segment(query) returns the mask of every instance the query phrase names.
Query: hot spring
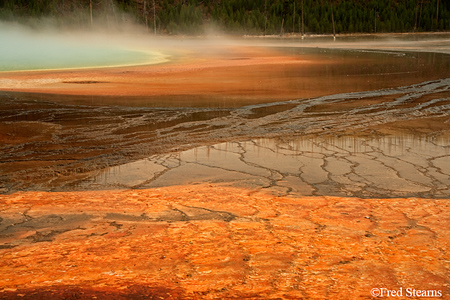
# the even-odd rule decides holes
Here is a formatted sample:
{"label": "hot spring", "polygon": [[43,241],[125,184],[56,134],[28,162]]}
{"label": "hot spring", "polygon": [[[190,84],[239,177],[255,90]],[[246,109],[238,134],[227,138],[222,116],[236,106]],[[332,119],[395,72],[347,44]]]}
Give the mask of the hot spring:
{"label": "hot spring", "polygon": [[165,56],[157,51],[141,50],[134,46],[126,40],[116,39],[109,39],[106,37],[94,34],[89,36],[72,33],[63,34],[59,33],[49,34],[48,32],[44,34],[39,32],[22,28],[0,24],[0,71],[18,71],[52,69],[89,68],[98,67],[122,66],[160,63],[166,61]]}

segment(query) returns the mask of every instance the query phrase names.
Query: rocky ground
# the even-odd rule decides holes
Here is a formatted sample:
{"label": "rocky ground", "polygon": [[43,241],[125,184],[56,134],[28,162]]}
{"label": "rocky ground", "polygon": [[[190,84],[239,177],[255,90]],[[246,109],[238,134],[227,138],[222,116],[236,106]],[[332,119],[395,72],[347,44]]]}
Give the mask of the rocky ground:
{"label": "rocky ground", "polygon": [[[403,299],[418,299],[425,295],[442,295],[441,299],[449,299],[450,292],[449,279],[450,213],[448,200],[411,198],[403,199],[371,199],[332,197],[278,197],[249,190],[228,188],[217,185],[194,185],[142,190],[52,193],[23,192],[0,197],[0,231],[2,244],[0,270],[0,299],[274,299],[371,299],[379,292],[402,290]],[[408,297],[408,292],[415,291],[417,297]]]}

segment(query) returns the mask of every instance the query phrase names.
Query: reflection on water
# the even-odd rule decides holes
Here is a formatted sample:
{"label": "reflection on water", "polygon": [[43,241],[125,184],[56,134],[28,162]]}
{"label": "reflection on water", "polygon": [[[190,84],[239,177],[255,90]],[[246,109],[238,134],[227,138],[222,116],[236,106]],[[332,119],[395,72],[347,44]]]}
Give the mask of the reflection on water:
{"label": "reflection on water", "polygon": [[95,177],[95,181],[98,185],[103,186],[111,186],[124,187],[135,186],[140,185],[150,180],[158,173],[164,170],[165,168],[153,161],[149,160],[141,160],[134,162],[109,168],[103,171],[97,176]]}
{"label": "reflection on water", "polygon": [[[126,89],[135,90],[143,89],[144,96],[122,96],[112,95],[95,97],[70,95],[66,96],[42,95],[36,96],[45,101],[59,102],[94,106],[111,105],[146,107],[216,107],[226,108],[288,100],[303,99],[350,92],[371,91],[387,88],[391,88],[448,77],[450,62],[448,54],[426,52],[415,49],[408,51],[401,47],[385,50],[349,49],[355,43],[319,44],[316,48],[314,43],[301,45],[293,42],[284,44],[280,42],[273,47],[278,55],[289,56],[299,63],[273,64],[269,66],[264,63],[245,67],[239,66],[212,69],[201,64],[195,67],[195,74],[190,70],[171,72],[170,64],[163,75],[151,68],[141,71],[134,69],[128,74],[122,74],[124,82],[105,76],[113,81],[63,81],[59,87],[63,90],[67,88],[101,90],[103,86],[118,85],[124,88],[117,93],[123,95]],[[2,64],[56,64],[49,68],[59,68],[58,64],[80,64],[86,66],[133,64],[160,62],[162,58],[160,54],[123,49],[116,46],[92,45],[84,46],[59,44],[54,46],[51,41],[47,43],[56,52],[41,50],[47,54],[39,54],[40,49],[33,46],[21,47],[22,51],[9,51],[12,47],[1,45],[0,51],[6,51],[7,55],[0,55],[0,69]],[[52,76],[31,78],[8,77],[4,73],[0,79],[0,89],[17,89],[53,85],[61,82],[61,78]],[[135,80],[141,84],[125,83],[128,76],[136,76]],[[381,40],[377,43],[388,48],[389,43]],[[178,59],[189,61],[192,57],[186,55]],[[227,55],[217,59],[226,61],[231,59]],[[166,91],[161,95],[156,91],[162,88]],[[22,55],[19,59],[8,55]],[[79,77],[92,76],[81,73]],[[176,77],[165,80],[168,75]],[[31,67],[18,66],[22,69]],[[100,95],[106,95],[104,90]],[[33,51],[33,55],[26,52]]]}
{"label": "reflection on water", "polygon": [[[112,165],[122,165],[118,174],[115,168],[90,185],[82,184],[80,188],[139,187],[180,184],[180,178],[210,181],[243,182],[260,187],[281,189],[281,193],[322,194],[342,194],[367,196],[411,193],[415,195],[444,197],[448,185],[441,189],[439,182],[447,182],[446,157],[435,156],[434,150],[448,149],[448,118],[450,114],[450,79],[442,79],[398,88],[331,95],[317,98],[245,106],[233,109],[193,108],[140,108],[105,106],[80,106],[10,97],[2,98],[0,114],[0,139],[1,143],[0,162],[0,193],[22,188],[68,190],[83,178],[92,177],[93,173]],[[293,153],[293,158],[314,156],[313,165],[307,164],[299,171],[297,166],[289,161],[284,165],[298,169],[285,176],[276,166],[282,164],[278,156],[263,160],[277,163],[273,166],[259,166],[259,161],[252,161],[256,155],[253,146],[260,152]],[[234,150],[220,152],[222,156],[215,155],[204,159],[201,146],[227,141],[243,141],[253,140],[252,144],[232,142],[227,147]],[[181,166],[168,166],[169,158],[163,155],[162,162],[155,162],[152,155],[177,152],[194,148],[201,161],[215,161],[212,165],[197,162],[194,151],[186,159],[180,160],[178,156],[170,155],[170,163]],[[405,171],[401,178],[384,182],[395,192],[384,192],[378,180],[391,173],[390,178],[398,177],[396,167],[402,164],[404,171],[412,167],[422,173]],[[266,145],[257,138],[291,138],[294,144],[277,142],[276,146]],[[416,133],[411,139],[397,134],[381,138],[382,143],[374,145],[378,136],[398,131]],[[384,168],[394,162],[383,153],[399,155],[409,154],[409,160],[395,161],[395,168]],[[134,170],[129,171],[125,165],[144,157],[151,157],[151,164],[133,165]],[[367,138],[346,139],[333,137],[330,142],[326,136],[348,136],[352,134],[371,136]],[[316,143],[309,139],[293,137],[318,137]],[[329,168],[340,176],[332,176],[327,173]],[[217,154],[217,149],[213,147],[207,150]],[[360,174],[372,171],[363,179]],[[428,138],[417,138],[419,132]],[[346,159],[344,153],[355,153]],[[418,148],[420,155],[412,156]],[[432,186],[428,183],[430,179],[434,182]],[[424,159],[430,153],[431,158]],[[440,139],[432,138],[441,135]]]}
{"label": "reflection on water", "polygon": [[443,138],[438,139],[412,135],[399,135],[395,136],[366,137],[344,136],[304,137],[287,141],[278,139],[262,139],[240,142],[230,142],[196,148],[176,154],[155,156],[136,162],[104,170],[83,184],[87,188],[109,188],[113,187],[144,188],[211,182],[253,188],[261,188],[274,193],[286,195],[326,195],[372,197],[446,197],[450,196],[450,138]]}
{"label": "reflection on water", "polygon": [[[288,43],[276,49],[297,58],[310,60],[305,64],[254,65],[238,68],[240,72],[230,73],[224,70],[219,77],[216,69],[204,70],[200,79],[190,73],[182,80],[195,78],[199,82],[206,78],[209,84],[220,87],[220,91],[213,95],[167,95],[151,97],[88,97],[26,94],[4,94],[0,100],[0,193],[31,189],[58,190],[101,188],[142,188],[200,182],[215,182],[261,188],[282,194],[362,196],[366,197],[411,195],[433,197],[448,197],[448,139],[450,108],[450,62],[448,54],[430,53],[416,49],[410,52],[399,49],[395,52],[384,49],[335,49],[315,48]],[[76,85],[85,84],[96,86],[96,82],[79,81]],[[294,100],[278,101],[270,97],[289,98]],[[411,132],[411,136],[399,135],[399,132]],[[3,82],[9,73],[1,73]],[[181,82],[174,81],[174,89]],[[33,80],[41,80],[37,74]]]}

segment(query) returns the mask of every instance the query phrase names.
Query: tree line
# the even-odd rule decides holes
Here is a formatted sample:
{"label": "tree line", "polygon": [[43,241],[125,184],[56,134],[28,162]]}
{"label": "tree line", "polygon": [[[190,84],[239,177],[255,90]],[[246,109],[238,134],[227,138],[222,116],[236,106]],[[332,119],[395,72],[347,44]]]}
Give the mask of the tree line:
{"label": "tree line", "polygon": [[166,34],[203,34],[206,28],[214,27],[229,33],[256,35],[291,34],[372,33],[450,31],[450,1],[432,0],[0,0],[0,20],[25,22],[30,19],[35,19],[48,17],[58,24],[82,27],[92,26],[94,22],[113,25],[125,20],[142,24],[152,32]]}

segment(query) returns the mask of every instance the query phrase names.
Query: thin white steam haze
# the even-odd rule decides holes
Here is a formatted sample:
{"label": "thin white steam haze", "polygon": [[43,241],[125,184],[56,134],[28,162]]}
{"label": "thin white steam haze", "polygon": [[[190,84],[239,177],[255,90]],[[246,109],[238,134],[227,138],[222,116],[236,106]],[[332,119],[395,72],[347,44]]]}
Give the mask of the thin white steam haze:
{"label": "thin white steam haze", "polygon": [[229,38],[215,28],[205,28],[205,34],[201,37],[189,37],[179,36],[165,37],[153,35],[149,29],[127,22],[119,26],[102,25],[96,22],[93,29],[83,31],[79,30],[57,29],[51,27],[52,22],[42,22],[42,29],[33,29],[20,25],[0,22],[0,71],[80,68],[133,65],[162,63],[181,53],[198,57],[209,52],[224,53],[229,46],[298,47],[316,47],[327,48],[364,49],[379,51],[385,50],[400,51],[421,51],[450,53],[450,35],[441,34],[437,37],[433,35],[389,35],[358,37],[345,36],[339,37],[334,41],[330,36],[314,37],[308,37],[303,40],[298,37],[291,37],[286,39],[253,37],[239,38]]}
{"label": "thin white steam haze", "polygon": [[195,56],[201,55],[207,52],[214,52],[221,51],[223,47],[234,44],[231,39],[225,38],[222,34],[219,38],[214,30],[207,30],[208,34],[202,37],[164,37],[152,34],[144,27],[127,23],[119,29],[97,24],[90,30],[57,29],[50,26],[51,22],[46,22],[41,29],[32,29],[23,25],[0,22],[0,71],[4,71],[79,68],[149,64],[165,62],[173,55],[190,53]]}
{"label": "thin white steam haze", "polygon": [[129,65],[159,63],[165,61],[165,57],[153,49],[143,49],[132,43],[132,39],[110,34],[94,32],[59,31],[51,30],[39,31],[29,29],[23,26],[0,23],[0,71],[26,70],[80,68],[106,66]]}

